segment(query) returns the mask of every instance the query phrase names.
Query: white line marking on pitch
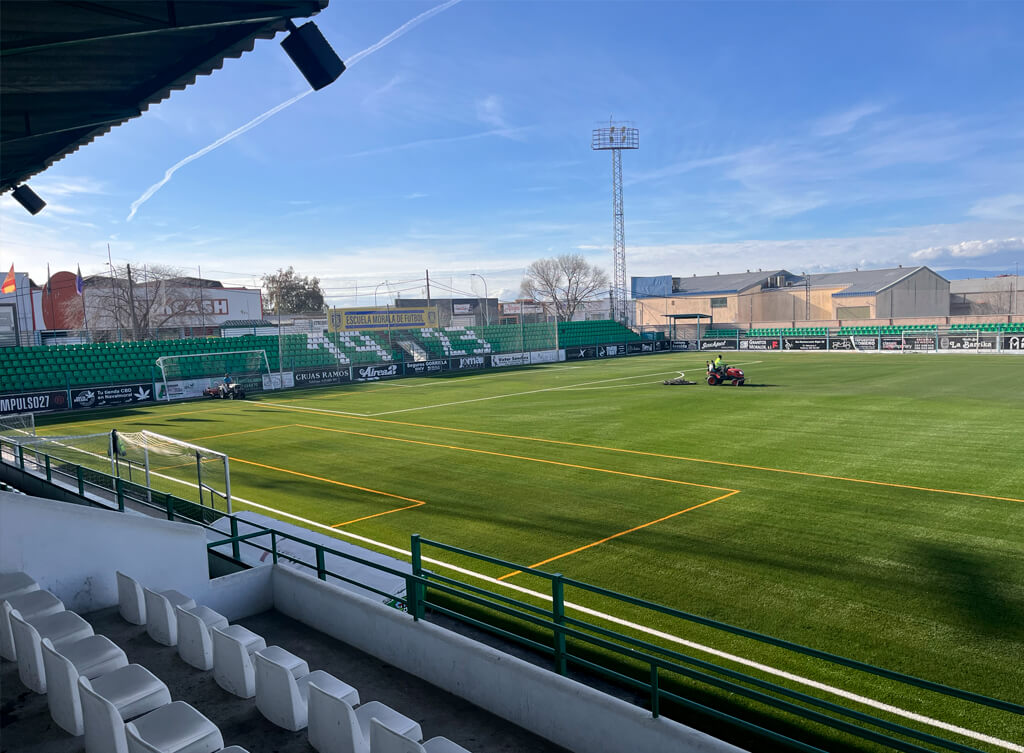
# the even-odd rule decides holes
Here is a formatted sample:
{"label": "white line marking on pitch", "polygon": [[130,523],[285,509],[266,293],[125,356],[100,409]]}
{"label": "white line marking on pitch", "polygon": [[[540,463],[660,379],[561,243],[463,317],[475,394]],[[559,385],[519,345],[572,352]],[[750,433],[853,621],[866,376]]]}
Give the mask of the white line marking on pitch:
{"label": "white line marking on pitch", "polygon": [[[370,413],[361,413],[320,408],[302,405],[288,405],[262,400],[254,404],[282,407],[301,408],[306,410],[330,414],[351,415],[365,418],[370,417],[376,417],[464,404],[553,391],[565,391],[602,383],[644,378],[679,373],[679,368],[671,371],[658,372],[606,379],[567,385],[562,385],[504,394],[481,397],[430,405]],[[762,360],[752,362],[742,362],[736,365],[746,365],[762,363]],[[692,367],[697,368],[699,364]]]}
{"label": "white line marking on pitch", "polygon": [[[797,675],[781,670],[660,631],[649,628],[566,600],[565,607],[575,611],[655,637],[715,656],[861,704],[930,726],[977,740],[1018,753],[1024,753],[1024,746],[944,722]],[[253,507],[296,520],[307,525],[356,540],[410,558],[411,553],[398,547],[339,529],[233,495],[232,499]],[[551,601],[549,595],[538,592],[429,557],[422,557],[423,561],[546,601]],[[152,472],[162,478],[193,488],[199,488],[194,483]]]}
{"label": "white line marking on pitch", "polygon": [[[652,636],[721,658],[858,703],[908,719],[1019,753],[1024,753],[1023,746],[909,711],[791,673],[781,670],[660,631],[580,605],[565,601],[566,608]],[[246,504],[319,528],[399,554],[407,558],[412,557],[409,551],[320,523],[237,497],[232,497]],[[549,602],[551,596],[429,557],[422,557],[423,561]]]}

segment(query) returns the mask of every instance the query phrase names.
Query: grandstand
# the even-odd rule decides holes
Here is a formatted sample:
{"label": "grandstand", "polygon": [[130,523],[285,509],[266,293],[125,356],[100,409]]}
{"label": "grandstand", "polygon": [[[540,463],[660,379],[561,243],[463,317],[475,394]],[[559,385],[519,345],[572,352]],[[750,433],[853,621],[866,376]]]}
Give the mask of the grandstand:
{"label": "grandstand", "polygon": [[[557,345],[552,323],[412,329],[387,332],[337,332],[310,334],[272,334],[211,338],[190,338],[134,342],[111,342],[6,348],[0,349],[0,392],[94,386],[106,384],[152,382],[161,378],[155,362],[163,357],[264,350],[271,371],[417,360],[413,353],[418,347],[422,359],[552,349]],[[612,321],[560,322],[557,342],[561,347],[635,341],[642,338],[627,327]],[[225,372],[240,373],[245,367],[245,356],[239,355],[217,363]],[[187,378],[210,376],[199,361],[181,376]]]}
{"label": "grandstand", "polygon": [[797,328],[755,328],[748,330],[747,335],[751,337],[772,337],[795,336],[824,336],[829,334],[829,329],[826,327],[799,327]]}

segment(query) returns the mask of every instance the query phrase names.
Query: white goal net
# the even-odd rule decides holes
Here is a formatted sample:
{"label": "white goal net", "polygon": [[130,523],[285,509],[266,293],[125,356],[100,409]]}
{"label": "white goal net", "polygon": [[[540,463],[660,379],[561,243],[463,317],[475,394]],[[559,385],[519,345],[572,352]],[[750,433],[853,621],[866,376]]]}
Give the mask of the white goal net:
{"label": "white goal net", "polygon": [[157,359],[156,364],[160,370],[164,390],[158,390],[157,399],[172,400],[201,396],[206,388],[216,386],[227,376],[232,382],[240,384],[246,392],[264,390],[264,384],[270,382],[269,363],[264,349],[163,356]]}
{"label": "white goal net", "polygon": [[0,437],[16,439],[36,435],[34,417],[34,413],[22,413],[14,414],[0,415]]}
{"label": "white goal net", "polygon": [[228,456],[216,451],[149,431],[137,432],[114,432],[112,437],[114,476],[151,489],[156,481],[169,481],[180,487],[173,493],[178,497],[197,500],[200,505],[229,513],[232,511],[229,460]]}

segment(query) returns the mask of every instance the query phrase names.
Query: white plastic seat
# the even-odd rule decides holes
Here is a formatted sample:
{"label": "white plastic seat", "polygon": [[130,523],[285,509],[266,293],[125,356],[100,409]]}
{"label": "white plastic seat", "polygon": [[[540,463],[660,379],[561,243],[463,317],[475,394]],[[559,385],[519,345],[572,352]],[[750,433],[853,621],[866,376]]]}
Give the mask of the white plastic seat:
{"label": "white plastic seat", "polygon": [[444,737],[435,737],[421,744],[389,728],[379,720],[375,718],[370,721],[370,753],[471,753],[467,749]]}
{"label": "white plastic seat", "polygon": [[58,648],[93,635],[93,629],[90,624],[73,612],[63,611],[34,619],[30,622],[23,619],[18,611],[9,611],[17,657],[19,677],[26,686],[37,693],[46,693],[46,677],[41,651],[41,638],[49,638],[54,646]]}
{"label": "white plastic seat", "polygon": [[252,698],[255,694],[255,672],[252,659],[252,653],[267,648],[264,638],[239,625],[229,625],[223,628],[213,627],[211,631],[214,663],[214,678],[218,685],[226,691],[242,698]]}
{"label": "white plastic seat", "polygon": [[175,701],[125,724],[128,753],[214,753],[223,749],[223,738],[217,726],[189,704],[181,701]]}
{"label": "white plastic seat", "polygon": [[6,606],[0,610],[0,656],[11,661],[16,660],[16,653],[10,626],[9,610],[16,610],[27,620],[56,613],[65,610],[63,602],[47,590],[37,589],[9,596],[3,599]]}
{"label": "white plastic seat", "polygon": [[200,605],[192,608],[176,607],[177,635],[178,653],[181,659],[195,668],[206,671],[212,669],[214,665],[213,645],[210,630],[215,627],[219,628],[228,627],[228,620],[215,611],[205,606]]}
{"label": "white plastic seat", "polygon": [[68,733],[77,736],[82,735],[84,731],[78,681],[79,675],[92,679],[129,665],[125,652],[103,635],[94,635],[64,646],[59,652],[48,638],[41,639],[41,649],[47,685],[47,701],[53,721]]}
{"label": "white plastic seat", "polygon": [[370,724],[372,719],[377,719],[391,729],[418,741],[422,739],[422,731],[418,723],[380,702],[372,701],[353,708],[352,704],[321,686],[317,681],[309,685],[309,743],[319,753],[370,753]]}
{"label": "white plastic seat", "polygon": [[83,676],[78,679],[84,726],[86,753],[128,753],[124,722],[171,703],[170,693],[166,685],[141,665],[130,664],[125,667],[92,680]]}
{"label": "white plastic seat", "polygon": [[36,590],[40,588],[36,581],[26,573],[18,571],[12,572],[0,573],[0,600],[5,600],[13,596]]}
{"label": "white plastic seat", "polygon": [[120,571],[116,571],[116,575],[119,604],[119,612],[122,618],[131,624],[146,625],[146,613],[144,595],[141,585],[134,579]]}
{"label": "white plastic seat", "polygon": [[[295,677],[294,661],[291,667],[286,663],[298,658],[283,649],[275,646],[257,652],[253,655],[256,679],[256,705],[261,714],[275,725],[291,731],[298,731],[307,727],[310,683],[315,683],[328,694],[345,699],[351,704],[359,704],[358,690],[326,672],[319,670]],[[274,657],[283,655],[284,662],[276,661]],[[300,667],[308,667],[304,661],[300,660]]]}
{"label": "white plastic seat", "polygon": [[145,597],[146,625],[147,632],[154,641],[163,645],[172,647],[177,645],[177,621],[174,609],[179,606],[188,609],[196,606],[195,600],[173,589],[159,592],[143,587]]}

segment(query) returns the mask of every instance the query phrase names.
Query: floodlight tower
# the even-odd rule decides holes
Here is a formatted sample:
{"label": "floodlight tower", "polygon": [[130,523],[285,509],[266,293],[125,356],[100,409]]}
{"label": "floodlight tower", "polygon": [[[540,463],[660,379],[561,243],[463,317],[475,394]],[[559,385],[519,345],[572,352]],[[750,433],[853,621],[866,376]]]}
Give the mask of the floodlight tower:
{"label": "floodlight tower", "polygon": [[622,149],[639,149],[639,131],[629,122],[616,122],[610,120],[608,127],[592,130],[592,150],[612,151],[613,223],[613,275],[611,291],[611,310],[613,319],[628,325],[623,202],[622,193],[622,176],[621,153]]}

